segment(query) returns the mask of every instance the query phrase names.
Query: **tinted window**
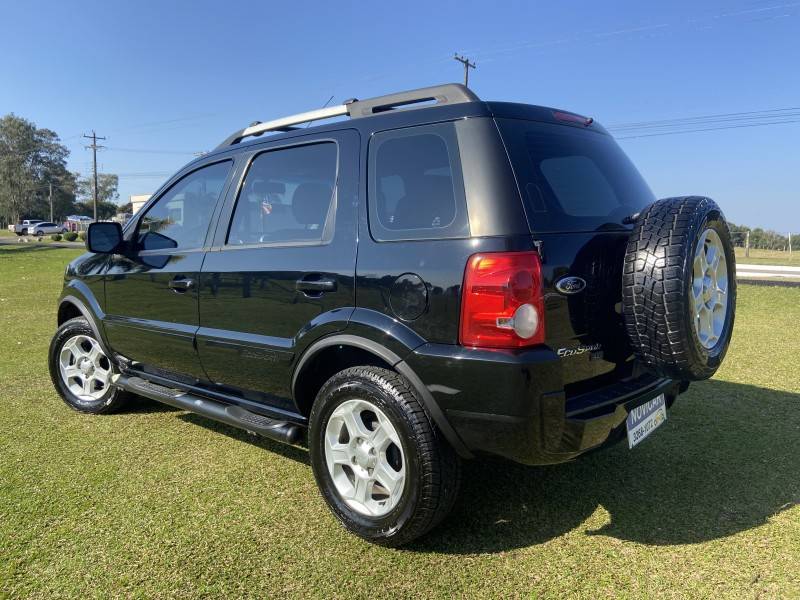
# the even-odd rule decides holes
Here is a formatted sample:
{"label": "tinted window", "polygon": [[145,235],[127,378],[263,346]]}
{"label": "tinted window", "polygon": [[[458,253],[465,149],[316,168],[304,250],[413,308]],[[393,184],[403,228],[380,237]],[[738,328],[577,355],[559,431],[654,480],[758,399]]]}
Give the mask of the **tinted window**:
{"label": "tinted window", "polygon": [[623,228],[623,218],[639,211],[655,199],[651,191],[631,162],[610,136],[580,128],[510,119],[499,119],[501,131],[508,145],[526,206],[531,231],[591,231],[607,228]]}
{"label": "tinted window", "polygon": [[374,135],[370,145],[369,193],[370,227],[373,237],[379,240],[425,239],[469,236],[469,229],[465,206],[463,183],[458,156],[458,147],[452,124],[447,123],[379,133]]}
{"label": "tinted window", "polygon": [[191,173],[176,183],[150,207],[139,223],[138,232],[139,243],[141,250],[188,249],[202,247],[207,233],[215,206],[221,194],[232,163],[227,161],[205,167]]}
{"label": "tinted window", "polygon": [[337,147],[335,143],[328,142],[264,152],[255,158],[249,168],[239,195],[226,242],[234,245],[302,241],[320,241],[330,233],[330,227],[326,228],[336,181],[337,161]]}

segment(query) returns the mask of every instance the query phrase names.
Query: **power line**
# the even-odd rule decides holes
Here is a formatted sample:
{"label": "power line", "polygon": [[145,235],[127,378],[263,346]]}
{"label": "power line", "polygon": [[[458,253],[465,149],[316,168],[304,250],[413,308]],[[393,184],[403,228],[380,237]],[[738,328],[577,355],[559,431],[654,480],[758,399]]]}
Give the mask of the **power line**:
{"label": "power line", "polygon": [[783,108],[766,109],[755,111],[736,112],[707,115],[701,115],[694,117],[684,117],[668,119],[621,123],[607,126],[608,129],[636,128],[640,126],[648,126],[656,124],[670,124],[685,121],[699,119],[712,119],[728,117],[740,117],[745,118],[750,115],[757,115],[788,111],[800,111],[800,107],[789,107]]}
{"label": "power line", "polygon": [[112,147],[107,147],[108,150],[123,152],[136,153],[159,154],[189,155],[193,155],[198,154],[194,151],[161,150],[155,149],[127,148]]}
{"label": "power line", "polygon": [[105,140],[106,138],[97,136],[93,129],[91,136],[84,134],[82,137],[92,139],[92,144],[85,147],[93,149],[93,182],[94,180],[93,194],[94,221],[98,221],[97,220],[98,183],[97,162],[97,150],[105,147],[97,145],[97,140]]}
{"label": "power line", "polygon": [[703,128],[675,131],[660,132],[626,136],[614,137],[619,140],[624,139],[631,139],[671,135],[712,131],[731,129],[748,128],[765,126],[781,124],[800,123],[800,119],[791,119],[789,120],[784,120],[762,123],[739,124],[715,127]]}

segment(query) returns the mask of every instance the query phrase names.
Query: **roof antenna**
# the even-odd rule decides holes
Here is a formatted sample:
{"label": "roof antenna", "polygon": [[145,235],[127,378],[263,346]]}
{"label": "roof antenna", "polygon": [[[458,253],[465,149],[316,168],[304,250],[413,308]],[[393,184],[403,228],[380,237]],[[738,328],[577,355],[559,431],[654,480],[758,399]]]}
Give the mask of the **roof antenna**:
{"label": "roof antenna", "polygon": [[[334,99],[334,95],[331,95],[321,108],[326,108],[330,102]],[[305,128],[307,128],[311,125],[311,121],[310,121],[306,124]]]}

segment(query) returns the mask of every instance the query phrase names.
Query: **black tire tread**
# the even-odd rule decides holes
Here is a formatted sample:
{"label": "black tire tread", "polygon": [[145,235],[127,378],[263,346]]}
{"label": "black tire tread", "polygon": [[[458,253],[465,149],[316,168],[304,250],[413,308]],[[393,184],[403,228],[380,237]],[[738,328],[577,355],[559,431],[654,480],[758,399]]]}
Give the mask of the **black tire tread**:
{"label": "black tire tread", "polygon": [[[657,374],[675,379],[703,380],[713,375],[718,365],[694,360],[689,347],[695,343],[692,329],[687,326],[688,296],[689,278],[686,271],[692,269],[694,242],[699,230],[708,218],[718,219],[727,228],[722,212],[712,199],[697,196],[660,199],[646,208],[638,218],[628,243],[623,269],[622,306],[626,330],[633,350],[641,362]],[[735,295],[735,278],[729,281]],[[735,260],[731,251],[729,261]]]}

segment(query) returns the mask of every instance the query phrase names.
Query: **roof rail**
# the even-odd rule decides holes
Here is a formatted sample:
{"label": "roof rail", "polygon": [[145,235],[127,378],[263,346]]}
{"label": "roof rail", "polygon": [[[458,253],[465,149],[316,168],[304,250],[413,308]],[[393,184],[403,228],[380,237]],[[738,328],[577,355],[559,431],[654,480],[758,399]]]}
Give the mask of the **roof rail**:
{"label": "roof rail", "polygon": [[299,124],[346,115],[352,118],[365,117],[403,107],[421,103],[434,101],[436,105],[447,104],[454,104],[479,101],[478,96],[461,84],[445,84],[391,94],[364,100],[352,99],[340,105],[301,113],[261,123],[257,122],[246,128],[236,131],[223,141],[216,149],[220,149],[242,141],[245,137],[258,136],[269,131],[289,131]]}

